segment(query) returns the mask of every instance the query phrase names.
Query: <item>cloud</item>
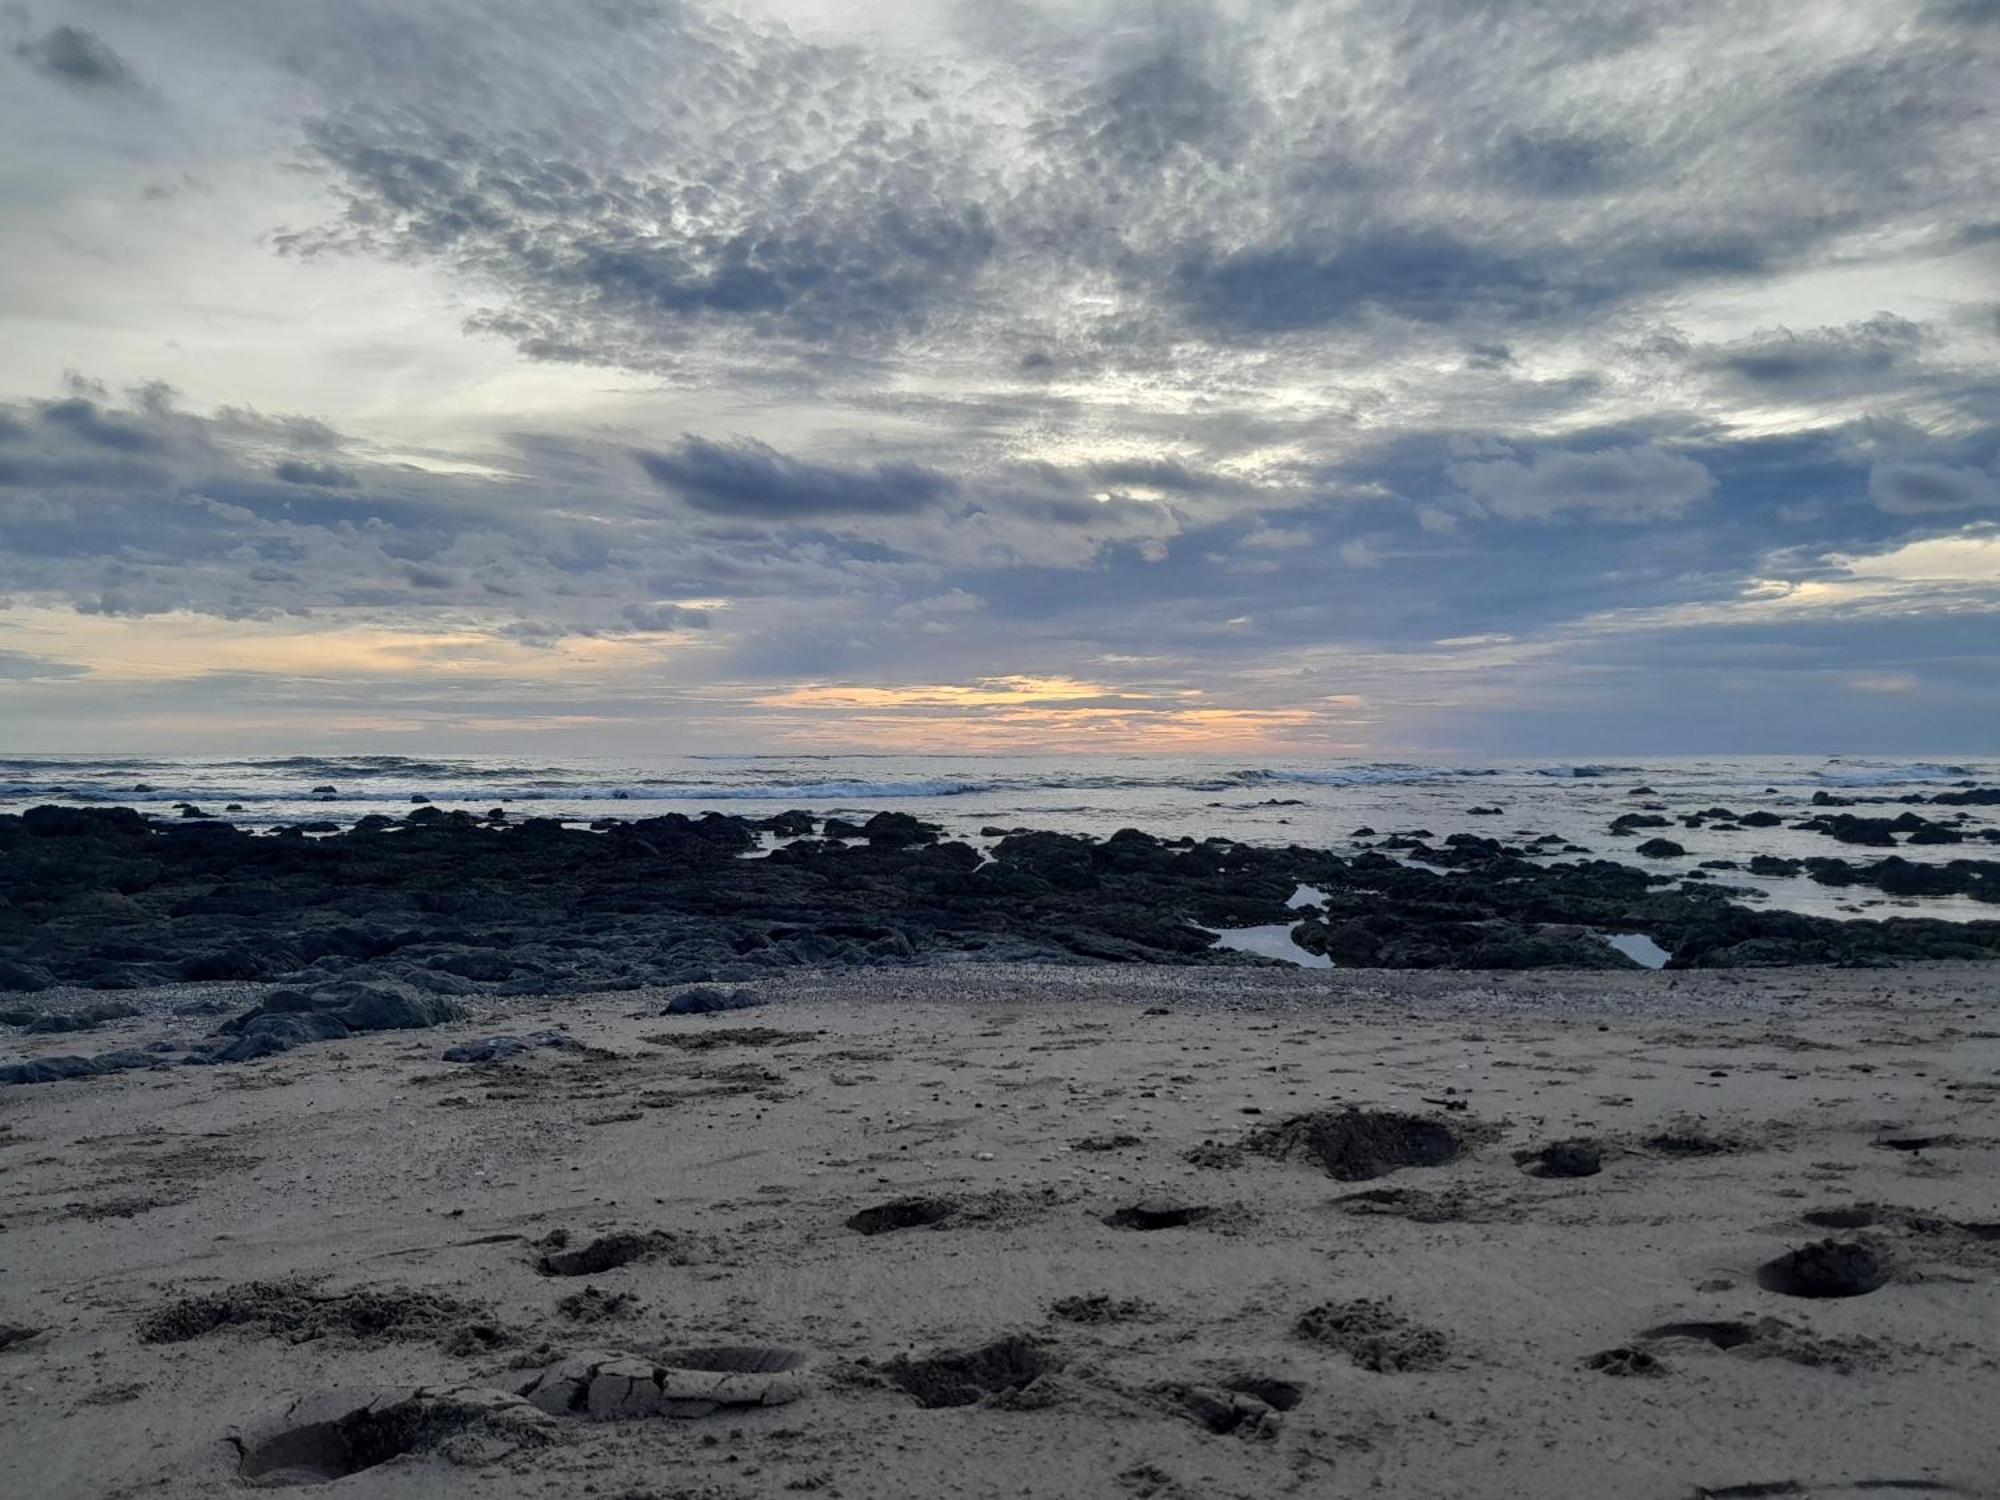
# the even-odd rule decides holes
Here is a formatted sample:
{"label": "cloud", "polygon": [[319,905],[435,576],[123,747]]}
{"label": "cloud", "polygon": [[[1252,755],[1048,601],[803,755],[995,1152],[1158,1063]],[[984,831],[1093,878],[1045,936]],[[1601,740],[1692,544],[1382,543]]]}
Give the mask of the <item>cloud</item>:
{"label": "cloud", "polygon": [[955,485],[947,476],[911,463],[884,463],[858,469],[796,460],[748,438],[725,444],[690,436],[672,451],[638,451],[635,458],[648,476],[698,511],[747,520],[792,521],[832,516],[908,514],[932,505],[952,494]]}
{"label": "cloud", "polygon": [[1866,321],[1835,328],[1822,328],[1799,334],[1783,328],[1758,332],[1750,338],[1707,350],[1700,359],[1709,368],[1731,374],[1752,385],[1791,387],[1823,383],[1846,377],[1880,376],[1889,373],[1921,347],[1925,334],[1920,325],[1885,311]]}
{"label": "cloud", "polygon": [[897,606],[890,614],[899,628],[918,631],[930,635],[952,634],[971,617],[983,614],[988,610],[988,600],[962,588],[954,588],[946,592]]}
{"label": "cloud", "polygon": [[92,31],[69,25],[57,25],[38,38],[15,45],[14,52],[33,72],[78,90],[135,91],[141,88],[137,76],[119,54]]}
{"label": "cloud", "polygon": [[647,633],[663,633],[684,630],[706,630],[711,626],[710,612],[673,603],[657,601],[626,606],[620,613],[620,621],[634,630]]}
{"label": "cloud", "polygon": [[52,402],[42,407],[39,418],[44,425],[64,429],[88,445],[130,453],[153,451],[159,447],[158,439],[140,427],[106,416],[92,400],[78,396]]}
{"label": "cloud", "polygon": [[[988,205],[966,195],[970,123],[944,107],[935,89],[896,68],[864,68],[850,51],[685,6],[584,9],[552,29],[528,6],[502,6],[447,38],[417,27],[399,32],[403,55],[388,60],[372,50],[384,40],[361,25],[304,67],[365,99],[387,81],[392,91],[376,108],[352,108],[311,123],[307,151],[347,206],[339,220],[281,238],[296,253],[356,252],[439,262],[499,295],[471,324],[509,338],[534,357],[649,366],[672,362],[671,348],[704,328],[755,339],[859,350],[922,327],[933,307],[967,292],[996,248]],[[598,77],[590,96],[551,94],[549,77],[574,66]],[[433,72],[425,48],[457,54]],[[601,100],[602,118],[586,125],[587,96]]]}
{"label": "cloud", "polygon": [[1712,494],[1716,483],[1706,467],[1692,458],[1651,447],[1618,447],[1586,452],[1548,451],[1533,454],[1526,463],[1513,459],[1455,463],[1446,470],[1451,481],[1497,517],[1512,520],[1548,520],[1565,513],[1578,513],[1613,521],[1636,523],[1677,518]]}
{"label": "cloud", "polygon": [[1613,137],[1515,129],[1503,134],[1489,158],[1489,168],[1498,180],[1536,195],[1559,197],[1589,194],[1606,190],[1617,184],[1628,144]]}
{"label": "cloud", "polygon": [[0,681],[54,681],[88,676],[87,669],[72,663],[61,662],[11,650],[0,649]]}
{"label": "cloud", "polygon": [[1918,515],[2000,507],[2000,485],[1992,474],[1976,468],[1929,462],[1896,461],[1877,464],[1871,470],[1868,481],[1868,495],[1881,510],[1895,514]]}
{"label": "cloud", "polygon": [[359,482],[351,471],[335,464],[292,460],[278,462],[273,471],[277,478],[287,483],[327,488],[352,488]]}
{"label": "cloud", "polygon": [[1287,332],[1352,322],[1373,312],[1423,323],[1451,323],[1465,318],[1506,323],[1550,318],[1593,294],[1585,287],[1560,285],[1546,270],[1526,260],[1471,244],[1442,231],[1406,230],[1369,235],[1332,250],[1289,246],[1240,252],[1219,258],[1192,257],[1179,267],[1174,280],[1182,301],[1196,321],[1241,334]]}
{"label": "cloud", "polygon": [[[2000,132],[1989,98],[1999,32],[1945,0],[1886,25],[1874,0],[1809,7],[1384,6],[1003,0],[1002,6],[479,0],[293,7],[195,1],[119,22],[118,44],[175,102],[173,131],[127,108],[43,122],[105,86],[0,90],[0,131],[34,141],[9,202],[20,370],[93,362],[116,388],[167,369],[203,406],[81,383],[0,409],[0,650],[109,670],[175,643],[218,702],[307,704],[341,723],[539,723],[684,726],[689,745],[955,735],[884,718],[983,714],[984,733],[1058,734],[1044,704],[756,704],[803,684],[975,684],[1119,664],[1059,731],[1108,745],[1193,702],[1153,744],[1341,744],[1318,704],[1361,697],[1383,745],[1471,744],[1584,731],[1633,708],[1621,682],[1681,684],[1727,651],[1812,662],[1826,689],[1921,659],[1925,726],[1971,723],[1983,673],[1965,620],[1990,625],[1985,584],[1901,583],[1851,566],[1986,566],[1987,547],[1936,550],[1941,528],[1995,515],[2000,363],[1989,290]],[[42,724],[84,685],[10,679],[7,719]],[[312,415],[250,411],[246,392]],[[1598,628],[1621,610],[1650,631]]]}

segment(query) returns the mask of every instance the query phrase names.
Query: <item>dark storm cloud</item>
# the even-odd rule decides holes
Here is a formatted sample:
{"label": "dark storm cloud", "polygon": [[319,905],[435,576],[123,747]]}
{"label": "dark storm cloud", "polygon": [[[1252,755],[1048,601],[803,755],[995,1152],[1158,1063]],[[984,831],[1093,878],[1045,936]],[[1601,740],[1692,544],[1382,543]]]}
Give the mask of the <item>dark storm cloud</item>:
{"label": "dark storm cloud", "polygon": [[700,512],[743,519],[784,521],[824,516],[907,514],[931,505],[950,495],[955,487],[949,477],[914,464],[888,463],[857,469],[799,461],[749,439],[724,444],[690,436],[671,452],[640,451],[635,456],[648,476]]}
{"label": "dark storm cloud", "polygon": [[57,25],[38,38],[16,44],[13,50],[16,56],[37,73],[78,90],[135,91],[140,87],[138,77],[114,49],[92,31],[68,25]]}
{"label": "dark storm cloud", "polygon": [[[1665,29],[1625,5],[1509,9],[1503,27],[1477,7],[1455,17],[1276,6],[1249,18],[1189,4],[1075,13],[1035,8],[1001,29],[968,23],[980,67],[865,50],[682,6],[578,12],[554,30],[531,8],[499,5],[475,27],[355,24],[299,66],[345,101],[312,123],[308,149],[345,207],[338,220],[282,237],[295,251],[369,253],[444,265],[493,298],[467,325],[508,338],[533,357],[654,369],[702,366],[832,386],[894,359],[919,372],[948,357],[1006,384],[1099,365],[1167,369],[1289,336],[1359,337],[1376,324],[1466,330],[1489,345],[1523,328],[1555,335],[1691,285],[1769,276],[1899,215],[1957,216],[1989,116],[1980,57],[1925,30],[1873,36],[1871,56],[1841,45],[1777,47],[1755,19],[1718,13]],[[1675,90],[1627,87],[1582,72],[1613,55],[1682,80]],[[548,77],[584,67],[604,72],[590,98],[548,88]],[[1082,285],[1102,311],[1063,311]]]}

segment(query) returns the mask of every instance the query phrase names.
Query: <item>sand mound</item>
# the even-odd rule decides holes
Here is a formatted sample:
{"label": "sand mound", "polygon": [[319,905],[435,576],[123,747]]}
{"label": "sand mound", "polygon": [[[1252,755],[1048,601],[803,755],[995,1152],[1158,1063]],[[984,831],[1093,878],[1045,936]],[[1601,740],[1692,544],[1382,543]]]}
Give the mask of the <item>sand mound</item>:
{"label": "sand mound", "polygon": [[1371,1180],[1406,1167],[1436,1167],[1462,1156],[1470,1144],[1470,1133],[1441,1120],[1396,1112],[1349,1108],[1301,1114],[1254,1132],[1244,1141],[1248,1151],[1285,1160],[1306,1159],[1317,1163],[1336,1181]]}

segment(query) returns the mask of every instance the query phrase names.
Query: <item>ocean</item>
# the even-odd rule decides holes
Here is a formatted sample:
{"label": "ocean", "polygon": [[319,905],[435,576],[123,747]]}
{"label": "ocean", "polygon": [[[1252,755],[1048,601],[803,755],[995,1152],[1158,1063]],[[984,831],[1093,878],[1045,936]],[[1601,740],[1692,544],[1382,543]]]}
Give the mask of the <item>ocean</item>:
{"label": "ocean", "polygon": [[[352,756],[186,757],[46,755],[0,759],[0,812],[46,803],[132,806],[170,818],[184,802],[249,828],[405,811],[420,797],[439,807],[585,820],[716,810],[756,817],[791,807],[852,818],[893,807],[942,824],[950,836],[986,845],[990,829],[1039,828],[1103,836],[1129,826],[1164,836],[1224,837],[1254,843],[1352,849],[1360,832],[1476,833],[1513,843],[1550,833],[1624,863],[1680,874],[1711,858],[1746,861],[1755,854],[1876,859],[1887,851],[1851,848],[1788,823],[1811,812],[1814,793],[1861,799],[1933,794],[1958,785],[2000,785],[2000,758],[1896,761],[1853,757],[1725,757],[1594,762],[1531,761],[1449,765],[1386,761],[1275,760],[1251,764],[1218,759],[949,756],[673,756],[570,758]],[[1715,878],[1755,890],[1759,904],[1824,916],[1889,915],[1900,909],[1955,920],[1995,916],[1993,907],[1961,897],[1896,900],[1874,891],[1725,871]],[[1668,817],[1712,807],[1777,812],[1788,824],[1764,829],[1659,829],[1688,850],[1686,858],[1648,861],[1632,852],[1650,831],[1614,837],[1608,823],[1643,803],[1656,803]],[[1992,845],[1902,846],[1901,857],[1925,861],[1989,857]],[[2000,825],[2000,808],[1968,807],[1966,829]]]}

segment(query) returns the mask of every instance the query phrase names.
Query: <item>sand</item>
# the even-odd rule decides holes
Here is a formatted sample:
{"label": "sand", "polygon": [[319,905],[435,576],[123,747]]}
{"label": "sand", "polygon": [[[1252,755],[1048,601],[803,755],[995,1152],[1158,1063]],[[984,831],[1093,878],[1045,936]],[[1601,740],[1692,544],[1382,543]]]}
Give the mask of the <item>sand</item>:
{"label": "sand", "polygon": [[[2000,1495],[2000,974],[1945,966],[1894,971],[1529,976],[983,968],[791,976],[757,1010],[664,1019],[653,991],[497,1004],[452,1027],[311,1046],[265,1062],[0,1089],[0,1326],[0,1401],[5,1493],[15,1498],[229,1493],[245,1456],[296,1476],[383,1458],[322,1492],[374,1496],[1379,1496]],[[584,1044],[489,1068],[440,1061],[451,1044],[554,1027]],[[213,1023],[161,1014],[218,986],[140,995],[147,1013],[90,1037],[93,1051]],[[1576,1139],[1557,1166],[1602,1165],[1592,1176],[1535,1176],[1517,1156]],[[18,1038],[19,1054],[75,1049],[61,1036]]]}

